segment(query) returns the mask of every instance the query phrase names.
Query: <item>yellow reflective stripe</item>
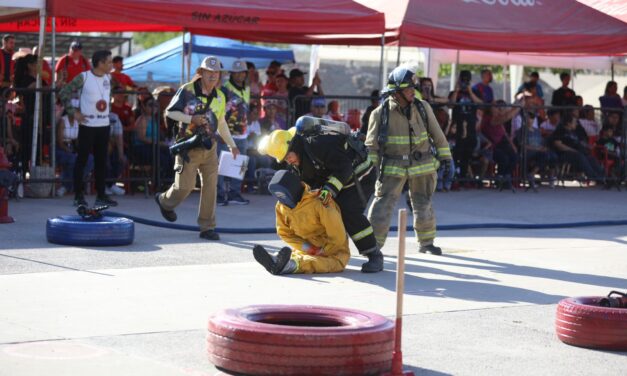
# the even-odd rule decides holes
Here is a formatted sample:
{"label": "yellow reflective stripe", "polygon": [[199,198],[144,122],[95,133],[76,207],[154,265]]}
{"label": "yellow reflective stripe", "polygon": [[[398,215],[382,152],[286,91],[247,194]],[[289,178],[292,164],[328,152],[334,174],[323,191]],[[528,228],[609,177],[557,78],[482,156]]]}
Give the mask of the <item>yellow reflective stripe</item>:
{"label": "yellow reflective stripe", "polygon": [[436,232],[434,229],[433,231],[421,232],[416,231],[416,233],[417,235],[420,240],[426,240],[435,238]]}
{"label": "yellow reflective stripe", "polygon": [[336,178],[333,176],[332,176],[328,179],[327,183],[331,184],[332,186],[336,188],[337,192],[341,191],[343,185],[340,180]]}
{"label": "yellow reflective stripe", "polygon": [[403,167],[400,167],[388,165],[384,166],[384,175],[402,176],[406,176],[407,174],[407,169]]}
{"label": "yellow reflective stripe", "polygon": [[[408,136],[388,136],[388,139],[386,144],[391,145],[409,145],[410,143],[410,137]],[[422,132],[419,137],[413,136],[411,140],[411,143],[415,144],[419,144],[423,142],[428,140],[428,135],[426,132]]]}
{"label": "yellow reflective stripe", "polygon": [[375,238],[377,241],[381,243],[385,242],[387,236],[385,235],[381,236],[375,236]]}
{"label": "yellow reflective stripe", "polygon": [[433,162],[428,163],[415,166],[412,166],[408,168],[408,174],[411,175],[420,175],[428,173],[435,172],[436,171],[436,167]]}
{"label": "yellow reflective stripe", "polygon": [[351,237],[353,241],[358,241],[372,234],[373,234],[373,228],[370,226],[365,229],[351,236]]}
{"label": "yellow reflective stripe", "polygon": [[442,148],[437,148],[437,150],[438,156],[442,157],[447,156],[451,156],[451,152],[449,147],[444,147]]}
{"label": "yellow reflective stripe", "polygon": [[378,154],[375,152],[371,152],[368,154],[368,158],[374,163],[378,163]]}
{"label": "yellow reflective stripe", "polygon": [[422,132],[418,138],[417,143],[420,143],[428,140],[428,136],[429,137],[427,132]]}
{"label": "yellow reflective stripe", "polygon": [[298,273],[298,272],[300,269],[300,258],[294,256],[296,255],[292,254],[291,259],[292,260],[295,262],[296,266],[296,268],[293,273]]}
{"label": "yellow reflective stripe", "polygon": [[362,172],[364,171],[371,166],[372,161],[371,160],[370,155],[368,155],[367,160],[358,165],[355,169],[355,174],[358,175]]}

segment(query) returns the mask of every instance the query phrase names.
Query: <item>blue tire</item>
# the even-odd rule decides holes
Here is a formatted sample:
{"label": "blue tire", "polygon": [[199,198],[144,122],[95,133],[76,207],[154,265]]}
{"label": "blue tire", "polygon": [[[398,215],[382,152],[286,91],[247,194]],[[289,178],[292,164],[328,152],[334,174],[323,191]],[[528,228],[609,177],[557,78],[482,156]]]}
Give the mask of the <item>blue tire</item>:
{"label": "blue tire", "polygon": [[134,239],[134,222],[128,218],[104,216],[97,220],[86,220],[77,215],[67,215],[47,219],[46,234],[48,242],[56,244],[78,246],[118,246],[131,244]]}

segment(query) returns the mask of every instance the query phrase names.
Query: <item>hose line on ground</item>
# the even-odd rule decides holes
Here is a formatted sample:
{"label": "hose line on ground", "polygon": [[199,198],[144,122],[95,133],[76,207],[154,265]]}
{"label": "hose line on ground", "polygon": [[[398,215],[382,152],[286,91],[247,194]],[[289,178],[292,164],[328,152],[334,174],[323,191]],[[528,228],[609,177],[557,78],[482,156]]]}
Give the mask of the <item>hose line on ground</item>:
{"label": "hose line on ground", "polygon": [[[460,230],[477,229],[546,229],[569,228],[604,226],[618,226],[627,225],[627,220],[604,220],[602,221],[568,222],[560,223],[545,223],[541,224],[521,223],[484,223],[460,224],[438,225],[436,229],[439,231]],[[180,230],[195,231],[199,231],[199,226],[185,225],[156,221],[117,212],[106,211],[103,215],[114,217],[122,217],[130,219],[138,223],[151,226]],[[215,231],[219,233],[232,234],[269,234],[276,233],[276,228],[272,227],[268,228],[216,228]],[[397,226],[391,226],[389,231],[397,231]],[[406,231],[413,231],[413,226],[408,226]]]}

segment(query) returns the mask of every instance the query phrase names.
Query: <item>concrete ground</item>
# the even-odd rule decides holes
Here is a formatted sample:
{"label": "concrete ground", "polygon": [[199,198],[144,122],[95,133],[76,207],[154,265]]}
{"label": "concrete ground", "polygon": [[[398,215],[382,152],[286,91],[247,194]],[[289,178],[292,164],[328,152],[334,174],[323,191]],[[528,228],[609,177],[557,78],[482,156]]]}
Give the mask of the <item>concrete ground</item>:
{"label": "concrete ground", "polygon": [[[73,212],[70,196],[60,199],[28,199],[10,203],[10,212],[17,222],[0,226],[0,376],[45,375],[215,375],[219,372],[206,359],[205,330],[208,317],[220,309],[255,304],[306,304],[347,307],[377,312],[392,318],[395,312],[395,280],[397,233],[391,233],[384,249],[386,256],[385,272],[366,276],[358,271],[363,258],[354,256],[344,274],[272,276],[252,260],[251,247],[258,242],[277,250],[282,244],[275,235],[223,235],[220,243],[201,241],[195,232],[164,229],[137,224],[134,244],[127,247],[70,247],[48,244],[45,237],[45,219]],[[627,290],[627,225],[553,230],[510,230],[498,229],[441,231],[436,243],[444,248],[444,256],[418,255],[416,242],[409,233],[406,262],[403,346],[405,367],[423,375],[627,375],[627,353],[601,351],[572,347],[559,342],[554,333],[555,304],[566,296],[603,295],[612,290]],[[437,194],[434,202],[439,224],[498,222],[513,223],[540,223],[627,219],[627,192],[562,188],[534,193],[479,190]],[[271,227],[274,223],[271,197],[250,195],[251,205],[218,207],[218,227]],[[160,214],[153,200],[138,195],[119,198],[118,211],[161,221]],[[177,211],[181,223],[194,225],[198,196],[195,192]]]}

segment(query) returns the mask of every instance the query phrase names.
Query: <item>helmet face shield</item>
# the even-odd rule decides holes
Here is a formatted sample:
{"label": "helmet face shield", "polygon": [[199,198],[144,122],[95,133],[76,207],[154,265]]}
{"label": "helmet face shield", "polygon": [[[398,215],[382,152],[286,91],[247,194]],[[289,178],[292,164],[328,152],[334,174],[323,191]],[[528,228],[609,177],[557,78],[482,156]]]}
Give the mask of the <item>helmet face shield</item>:
{"label": "helmet face shield", "polygon": [[298,204],[303,196],[304,188],[299,177],[289,170],[281,170],[275,173],[268,186],[269,192],[282,204],[292,209],[294,209]]}

